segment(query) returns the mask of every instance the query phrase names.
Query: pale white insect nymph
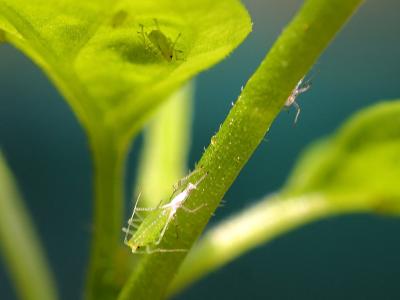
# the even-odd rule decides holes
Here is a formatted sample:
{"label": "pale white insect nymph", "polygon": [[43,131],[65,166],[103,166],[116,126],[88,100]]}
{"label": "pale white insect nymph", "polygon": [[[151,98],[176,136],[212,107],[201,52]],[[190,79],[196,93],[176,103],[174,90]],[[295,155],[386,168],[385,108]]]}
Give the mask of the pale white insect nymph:
{"label": "pale white insect nymph", "polygon": [[[192,192],[197,189],[199,184],[204,180],[208,173],[206,173],[194,183],[189,182],[184,189],[173,197],[169,203],[152,208],[140,207],[137,206],[139,200],[139,196],[138,198],[131,217],[128,221],[128,227],[122,229],[125,234],[124,243],[131,248],[133,253],[149,253],[147,254],[158,252],[177,252],[188,251],[185,249],[169,249],[153,248],[160,244],[170,223],[175,219],[178,209],[181,209],[189,213],[194,213],[206,205],[204,203],[197,207],[192,209],[185,206],[184,204]],[[161,212],[156,219],[157,220],[147,224],[137,224],[143,222],[143,219],[138,212],[149,212],[157,210]],[[174,186],[173,196],[183,183],[187,181],[190,176],[197,172],[197,170],[180,180],[176,186]],[[141,252],[137,250],[142,247],[147,250]]]}
{"label": "pale white insect nymph", "polygon": [[304,84],[303,85],[304,78],[304,77],[300,79],[300,80],[287,99],[285,103],[285,107],[290,107],[293,105],[296,109],[296,114],[294,122],[296,124],[301,111],[301,109],[299,105],[296,101],[297,97],[301,94],[305,92],[311,87],[311,83],[308,81]]}

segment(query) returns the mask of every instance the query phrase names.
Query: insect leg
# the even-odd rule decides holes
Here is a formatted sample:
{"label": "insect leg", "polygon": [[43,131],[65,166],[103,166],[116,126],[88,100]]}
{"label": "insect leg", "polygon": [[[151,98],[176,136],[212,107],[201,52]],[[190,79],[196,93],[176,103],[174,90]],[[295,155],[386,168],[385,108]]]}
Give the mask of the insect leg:
{"label": "insect leg", "polygon": [[181,208],[186,212],[190,213],[194,213],[205,206],[207,205],[203,203],[204,204],[202,204],[199,206],[193,209],[191,209],[182,205]]}
{"label": "insect leg", "polygon": [[175,60],[179,60],[178,59],[177,53],[183,53],[183,51],[176,49],[175,48],[177,43],[181,36],[181,34],[180,32],[171,46],[171,52],[175,58]]}
{"label": "insect leg", "polygon": [[124,242],[127,246],[128,240],[128,235],[131,234],[131,235],[133,234],[131,230],[131,228],[137,229],[138,225],[135,224],[136,221],[138,221],[134,219],[135,213],[136,213],[137,218],[142,219],[136,212],[137,208],[137,205],[139,201],[141,194],[139,193],[138,197],[135,204],[131,217],[128,220],[128,227],[126,228],[122,228],[122,231],[125,232]]}
{"label": "insect leg", "polygon": [[304,93],[304,92],[308,91],[311,87],[311,83],[309,82],[306,83],[306,84],[297,90],[298,94]]}
{"label": "insect leg", "polygon": [[158,248],[152,249],[148,246],[147,248],[146,246],[146,251],[136,252],[137,253],[144,253],[148,254],[161,253],[167,253],[182,252],[186,252],[189,250],[187,249],[166,249]]}
{"label": "insect leg", "polygon": [[171,50],[174,50],[177,43],[181,36],[181,33],[179,33],[171,47]]}
{"label": "insect leg", "polygon": [[139,226],[139,224],[135,224],[135,222],[141,222],[142,220],[129,219],[128,222],[128,228],[133,227],[135,229],[137,229]]}
{"label": "insect leg", "polygon": [[296,101],[293,101],[293,105],[294,105],[297,111],[296,114],[294,121],[294,124],[296,124],[301,111],[301,109],[299,105]]}
{"label": "insect leg", "polygon": [[190,177],[198,172],[201,169],[197,169],[193,171],[189,173],[189,174],[182,178],[175,184],[173,186],[174,191],[172,192],[174,193],[186,182],[187,182]]}
{"label": "insect leg", "polygon": [[132,230],[131,232],[129,228],[129,227],[127,228],[122,228],[122,231],[125,232],[124,243],[125,245],[129,246],[129,240],[128,236],[133,234]]}
{"label": "insect leg", "polygon": [[[142,222],[143,221],[143,217],[137,212],[135,212],[135,215],[138,220],[138,222]],[[128,220],[128,222],[132,222],[132,223],[136,220],[134,219],[130,219],[131,221]]]}
{"label": "insect leg", "polygon": [[161,241],[165,233],[167,228],[171,221],[174,215],[170,214],[160,234],[159,238],[156,242],[155,244],[158,245]]}
{"label": "insect leg", "polygon": [[160,207],[159,206],[154,208],[139,207],[137,206],[141,195],[141,193],[139,193],[137,200],[135,204],[131,218],[132,220],[135,214],[142,220],[143,220],[137,212],[138,211],[154,211],[160,209]]}
{"label": "insect leg", "polygon": [[206,172],[194,185],[196,188],[197,190],[198,185],[205,179],[208,174],[208,172]]}
{"label": "insect leg", "polygon": [[136,211],[153,211],[157,210],[162,209],[162,206],[158,207],[154,207],[150,208],[142,207],[138,207],[137,206]]}
{"label": "insect leg", "polygon": [[138,204],[141,196],[141,191],[138,195],[137,200],[136,198],[135,206],[134,206],[130,220],[133,220],[133,218],[135,214],[137,207]]}
{"label": "insect leg", "polygon": [[146,47],[144,48],[147,48],[146,41],[146,36],[144,30],[144,26],[143,24],[139,24],[140,28],[140,31],[136,32],[141,36],[144,46]]}

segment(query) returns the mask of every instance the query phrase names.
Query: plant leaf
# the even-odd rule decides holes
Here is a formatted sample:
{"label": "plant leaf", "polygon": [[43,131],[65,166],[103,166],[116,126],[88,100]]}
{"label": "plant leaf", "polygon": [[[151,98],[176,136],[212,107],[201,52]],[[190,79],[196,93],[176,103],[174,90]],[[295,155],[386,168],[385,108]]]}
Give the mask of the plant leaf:
{"label": "plant leaf", "polygon": [[267,197],[250,208],[232,217],[211,229],[198,243],[185,261],[170,288],[170,293],[175,293],[207,273],[220,267],[253,248],[254,248],[309,222],[334,215],[352,213],[375,213],[400,215],[400,187],[398,183],[400,175],[400,100],[388,102],[384,102],[364,110],[353,117],[333,136],[313,144],[301,157],[291,177],[281,193]]}
{"label": "plant leaf", "polygon": [[400,101],[389,101],[373,106],[359,113],[343,126],[335,136],[307,150],[290,178],[283,191],[285,195],[295,195],[319,192],[326,194],[331,194],[338,198],[342,194],[346,195],[350,194],[366,195],[369,199],[373,195],[377,201],[375,209],[378,211],[396,214],[400,212],[400,204],[397,200],[400,196],[400,186],[398,182],[400,175],[400,126]]}
{"label": "plant leaf", "polygon": [[4,257],[5,264],[8,268],[10,275],[20,299],[27,300],[34,300],[38,299],[49,300],[53,300],[58,299],[55,283],[42,247],[29,214],[25,207],[17,188],[15,180],[11,172],[8,168],[5,159],[0,151],[0,249]]}
{"label": "plant leaf", "polygon": [[[243,40],[250,30],[250,18],[237,0],[170,1],[166,0],[148,1],[131,1],[91,0],[85,1],[63,0],[59,1],[37,0],[33,1],[13,0],[0,0],[0,28],[6,32],[6,38],[29,55],[43,68],[61,90],[84,125],[88,127],[101,125],[111,127],[127,136],[140,129],[148,115],[165,97],[185,81],[224,58]],[[180,58],[167,61],[146,34],[156,29],[154,18],[158,21],[160,31],[172,43],[180,33],[181,35],[175,47],[182,51]],[[140,25],[144,26],[144,37],[140,32]]]}

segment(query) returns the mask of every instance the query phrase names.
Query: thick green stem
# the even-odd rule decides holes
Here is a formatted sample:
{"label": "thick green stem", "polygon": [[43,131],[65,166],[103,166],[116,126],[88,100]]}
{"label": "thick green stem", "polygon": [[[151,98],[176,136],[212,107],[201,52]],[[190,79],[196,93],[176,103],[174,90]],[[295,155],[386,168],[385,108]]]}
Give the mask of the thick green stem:
{"label": "thick green stem", "polygon": [[122,149],[113,134],[103,131],[103,135],[92,139],[92,149],[94,164],[94,197],[93,236],[88,275],[88,280],[86,290],[86,298],[95,300],[104,299],[115,299],[118,288],[118,284],[115,280],[115,260],[120,242],[123,213],[123,199],[124,171],[126,151],[124,146]]}
{"label": "thick green stem", "polygon": [[[206,203],[207,207],[197,213],[193,216],[178,210],[177,215],[180,229],[179,240],[174,237],[173,230],[168,230],[159,248],[190,248],[206,225],[222,198],[264,137],[276,116],[280,111],[291,92],[297,83],[312,66],[329,43],[360,4],[363,0],[308,0],[294,19],[284,31],[258,69],[248,82],[241,95],[224,122],[216,136],[211,139],[211,143],[198,164],[201,168],[198,175],[191,179],[195,182],[207,170],[208,175],[201,184],[198,190],[186,200],[185,206],[194,208]],[[135,297],[141,299],[161,299],[165,296],[166,290],[184,257],[185,253],[172,253],[167,255],[152,255],[143,259],[120,294],[120,300],[129,300]],[[158,216],[152,214],[155,223]]]}

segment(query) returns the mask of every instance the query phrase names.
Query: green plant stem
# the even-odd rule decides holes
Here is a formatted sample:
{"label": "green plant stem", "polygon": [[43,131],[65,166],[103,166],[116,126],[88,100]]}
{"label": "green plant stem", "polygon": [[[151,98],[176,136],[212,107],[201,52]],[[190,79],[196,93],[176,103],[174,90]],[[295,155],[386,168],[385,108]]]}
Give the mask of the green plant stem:
{"label": "green plant stem", "polygon": [[352,213],[362,213],[374,211],[380,197],[371,197],[367,195],[354,195],[340,201],[330,198],[323,194],[309,194],[302,196],[283,198],[279,195],[268,196],[245,211],[232,217],[213,228],[203,237],[190,253],[182,265],[177,276],[172,283],[169,290],[169,294],[175,294],[206,274],[226,264],[254,247],[261,245],[279,236],[308,223],[331,216]]}
{"label": "green plant stem", "polygon": [[[159,248],[189,248],[201,233],[223,196],[264,137],[276,116],[280,111],[291,92],[297,83],[313,65],[319,56],[340,29],[360,4],[363,0],[332,0],[328,1],[314,0],[308,0],[303,6],[298,14],[284,31],[258,69],[248,82],[241,95],[224,122],[216,136],[212,138],[211,143],[198,164],[201,168],[202,172],[207,171],[208,175],[204,180],[198,190],[187,199],[185,205],[194,208],[206,202],[208,206],[194,216],[178,210],[176,217],[179,221],[180,232],[179,241],[174,237],[173,230],[168,230]],[[164,297],[168,286],[185,256],[185,253],[172,253],[166,255],[156,254],[144,258],[127,283],[121,293],[119,299],[126,300],[135,298],[156,300]],[[198,176],[193,176],[193,181],[197,180]],[[158,216],[151,215],[155,220]]]}
{"label": "green plant stem", "polygon": [[7,267],[19,298],[23,300],[34,300],[38,299],[49,300],[54,300],[58,298],[53,276],[51,272],[41,244],[35,231],[35,227],[28,212],[25,207],[18,191],[16,183],[11,172],[6,165],[4,158],[0,151],[0,250],[4,257],[4,262]]}
{"label": "green plant stem", "polygon": [[116,293],[118,289],[118,285],[115,280],[114,268],[117,250],[121,243],[121,233],[123,213],[123,197],[124,171],[126,152],[126,147],[119,147],[121,144],[115,139],[113,134],[104,130],[102,135],[93,137],[91,146],[94,160],[94,197],[93,236],[92,246],[88,274],[88,280],[86,290],[86,299],[115,299]]}

